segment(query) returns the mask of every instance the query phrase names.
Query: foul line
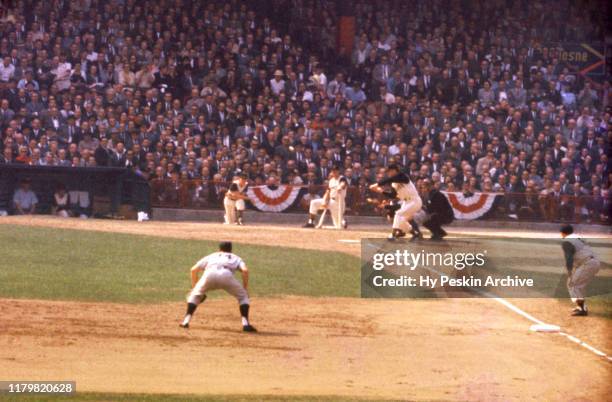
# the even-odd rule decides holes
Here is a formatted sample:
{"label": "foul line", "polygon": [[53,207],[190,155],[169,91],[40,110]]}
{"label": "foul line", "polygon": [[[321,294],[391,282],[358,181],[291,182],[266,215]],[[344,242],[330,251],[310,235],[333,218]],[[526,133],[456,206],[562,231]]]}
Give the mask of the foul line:
{"label": "foul line", "polygon": [[[546,325],[547,324],[538,319],[506,300],[500,297],[498,297],[486,291],[469,286],[467,288],[481,295],[494,300],[512,311],[533,322],[534,323],[542,325]],[[610,362],[612,362],[612,357],[572,335],[562,331],[561,330],[558,334],[579,345],[585,348],[598,356],[606,358]],[[422,267],[439,275],[444,275],[444,273],[429,267]]]}
{"label": "foul line", "polygon": [[[494,300],[512,311],[537,324],[543,325],[547,325],[547,324],[531,315],[505,299],[494,295],[486,291],[469,286],[467,288],[481,295]],[[612,357],[572,335],[562,331],[561,330],[558,334],[583,347],[597,355],[605,358],[612,363]],[[423,267],[442,276],[443,273],[430,267]]]}
{"label": "foul line", "polygon": [[[529,314],[513,304],[503,298],[492,296],[491,298],[509,309],[531,321],[537,324],[545,325],[545,323]],[[597,355],[605,358],[612,363],[612,357],[572,335],[562,331],[561,330],[558,334],[565,337],[569,340],[583,347]],[[487,294],[487,292],[479,291],[483,294]],[[478,292],[478,289],[472,289]]]}

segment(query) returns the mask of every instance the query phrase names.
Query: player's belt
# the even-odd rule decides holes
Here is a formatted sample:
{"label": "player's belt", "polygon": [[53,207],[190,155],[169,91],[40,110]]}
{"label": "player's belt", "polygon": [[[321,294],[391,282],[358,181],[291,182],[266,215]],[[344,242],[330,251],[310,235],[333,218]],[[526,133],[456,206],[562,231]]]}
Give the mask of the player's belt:
{"label": "player's belt", "polygon": [[226,270],[231,272],[232,271],[230,267],[222,266],[218,266],[214,269],[218,271],[222,271]]}

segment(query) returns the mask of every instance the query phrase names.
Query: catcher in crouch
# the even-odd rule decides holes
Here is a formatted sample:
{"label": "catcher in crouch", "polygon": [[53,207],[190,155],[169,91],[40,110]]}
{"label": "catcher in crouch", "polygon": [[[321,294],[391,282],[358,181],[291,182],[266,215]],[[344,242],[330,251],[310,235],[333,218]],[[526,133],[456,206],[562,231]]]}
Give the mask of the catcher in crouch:
{"label": "catcher in crouch", "polygon": [[344,218],[345,208],[345,201],[348,184],[346,177],[341,176],[339,166],[334,166],[331,171],[327,189],[323,197],[311,200],[309,208],[309,220],[303,227],[310,228],[315,228],[315,221],[318,211],[329,209],[332,219],[334,227],[337,229],[347,228],[347,224]]}
{"label": "catcher in crouch", "polygon": [[416,213],[422,208],[422,201],[415,186],[408,175],[402,172],[397,165],[392,164],[388,166],[386,171],[387,177],[377,183],[371,185],[370,188],[373,192],[383,193],[385,185],[390,185],[396,192],[400,207],[395,213],[393,219],[392,232],[388,239],[393,240],[403,237],[410,231],[415,239],[421,237],[420,232],[414,230],[411,222]]}
{"label": "catcher in crouch", "polygon": [[246,193],[248,185],[247,176],[245,173],[241,173],[232,183],[226,193],[224,200],[225,216],[224,215],[225,224],[232,224],[243,225],[243,213],[245,209],[245,200],[249,199]]}

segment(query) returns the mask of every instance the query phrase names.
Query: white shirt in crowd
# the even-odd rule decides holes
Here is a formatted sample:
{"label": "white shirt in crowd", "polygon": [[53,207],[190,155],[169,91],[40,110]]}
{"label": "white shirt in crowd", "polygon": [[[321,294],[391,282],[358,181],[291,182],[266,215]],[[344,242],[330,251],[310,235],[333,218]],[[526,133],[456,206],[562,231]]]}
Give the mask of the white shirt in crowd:
{"label": "white shirt in crowd", "polygon": [[284,90],[285,85],[285,81],[281,79],[282,80],[276,80],[278,79],[274,78],[270,80],[270,84],[272,91],[275,95],[277,95],[282,91]]}
{"label": "white shirt in crowd", "polygon": [[5,66],[4,63],[0,63],[0,80],[6,82],[13,78],[15,72],[15,68],[13,64],[9,64],[8,66]]}

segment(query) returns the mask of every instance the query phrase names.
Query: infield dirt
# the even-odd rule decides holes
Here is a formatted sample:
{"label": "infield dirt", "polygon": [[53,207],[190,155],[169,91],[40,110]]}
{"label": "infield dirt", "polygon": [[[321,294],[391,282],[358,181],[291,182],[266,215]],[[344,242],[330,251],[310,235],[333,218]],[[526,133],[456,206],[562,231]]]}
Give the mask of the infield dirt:
{"label": "infield dirt", "polygon": [[[419,400],[606,400],[611,390],[612,364],[558,335],[529,332],[530,322],[489,299],[395,300],[290,297],[254,299],[251,318],[261,333],[242,334],[235,302],[229,299],[207,301],[198,311],[189,331],[177,327],[185,306],[181,302],[150,305],[41,301],[35,300],[0,299],[0,379],[76,379],[78,391],[211,394],[332,395]],[[337,240],[384,236],[380,232],[350,231],[317,231],[278,227],[233,227],[198,223],[132,222],[68,220],[40,217],[18,218],[3,218],[0,223],[35,225],[198,239],[218,239],[220,233],[237,242],[337,251],[359,255],[359,244],[341,243]],[[559,300],[516,300],[519,306],[537,317],[562,326],[567,331],[609,353],[611,348],[609,320],[593,316],[581,321],[567,319],[567,306]]]}

